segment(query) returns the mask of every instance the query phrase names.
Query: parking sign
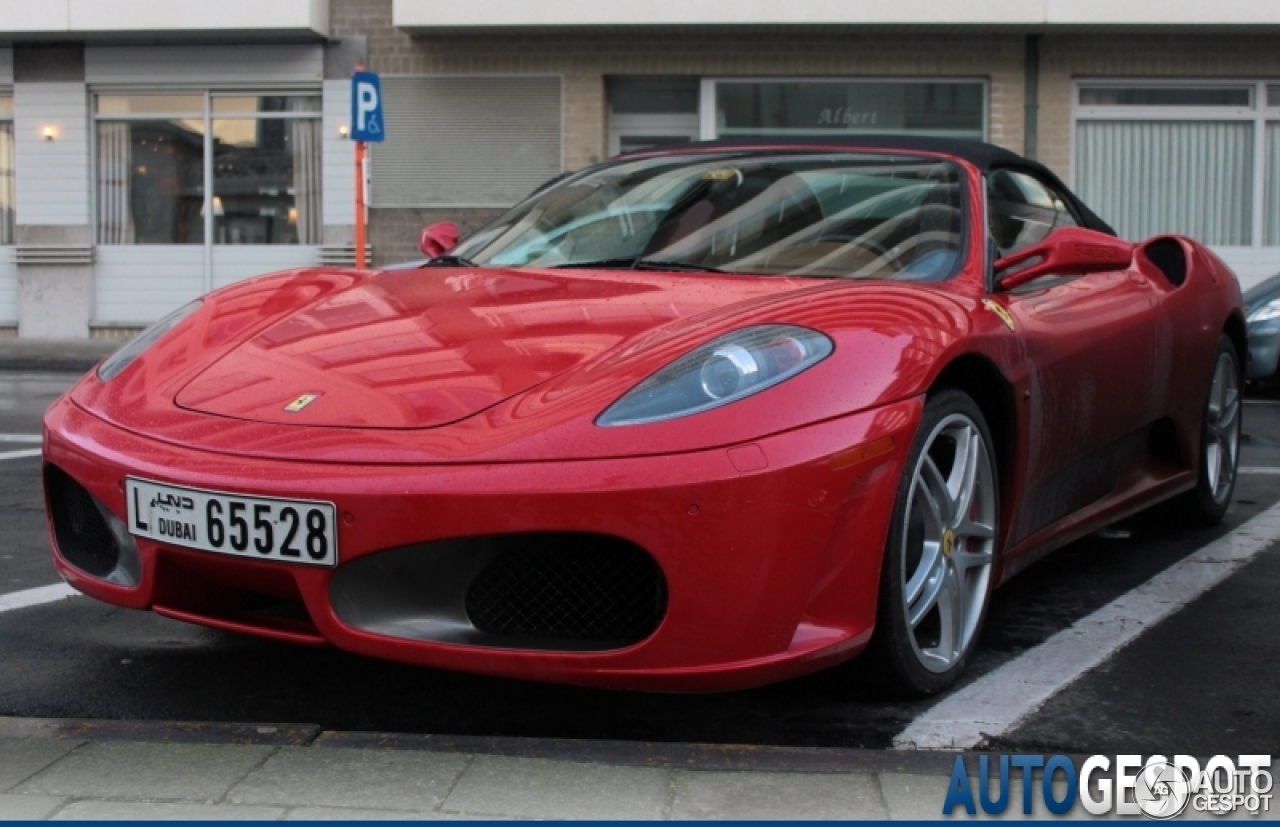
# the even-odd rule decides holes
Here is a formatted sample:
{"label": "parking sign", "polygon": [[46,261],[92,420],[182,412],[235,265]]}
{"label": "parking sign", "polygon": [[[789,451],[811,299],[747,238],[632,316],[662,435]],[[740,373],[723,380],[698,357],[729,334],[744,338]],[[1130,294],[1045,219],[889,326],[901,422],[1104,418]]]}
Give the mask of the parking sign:
{"label": "parking sign", "polygon": [[362,142],[380,142],[385,140],[385,133],[380,82],[379,77],[376,73],[364,71],[356,71],[352,79],[351,130],[350,136],[352,140]]}

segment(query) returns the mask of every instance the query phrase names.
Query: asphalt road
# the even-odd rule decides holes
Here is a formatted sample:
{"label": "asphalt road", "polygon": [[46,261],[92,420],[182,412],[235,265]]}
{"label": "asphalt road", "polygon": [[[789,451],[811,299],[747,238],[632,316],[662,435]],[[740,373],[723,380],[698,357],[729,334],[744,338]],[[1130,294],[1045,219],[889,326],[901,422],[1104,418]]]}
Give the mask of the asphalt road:
{"label": "asphalt road", "polygon": [[[870,669],[857,662],[800,680],[751,691],[715,696],[621,693],[490,679],[385,663],[331,650],[300,648],[208,630],[79,598],[0,614],[0,716],[313,723],[329,729],[459,734],[880,748],[932,702],[898,702],[883,689]],[[1000,743],[1012,747],[1077,752],[1271,752],[1280,741],[1280,639],[1271,631],[1280,626],[1280,549],[1267,553],[1063,692]],[[965,679],[973,681],[1141,583],[1280,499],[1280,475],[1244,475],[1227,522],[1216,530],[1188,529],[1166,508],[1126,522],[1126,539],[1087,538],[1048,557],[997,592],[980,646]],[[58,582],[50,562],[42,510],[38,457],[0,461],[0,594]],[[39,414],[73,377],[0,373],[0,433],[39,433]],[[1280,467],[1280,406],[1265,400],[1246,408],[1244,466]]]}

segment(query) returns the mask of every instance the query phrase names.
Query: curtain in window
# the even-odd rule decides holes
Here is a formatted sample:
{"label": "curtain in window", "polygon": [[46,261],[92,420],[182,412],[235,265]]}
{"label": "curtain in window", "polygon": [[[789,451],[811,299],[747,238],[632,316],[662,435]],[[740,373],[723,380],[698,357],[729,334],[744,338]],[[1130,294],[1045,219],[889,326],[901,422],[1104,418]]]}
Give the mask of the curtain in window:
{"label": "curtain in window", "polygon": [[1265,246],[1280,246],[1280,123],[1268,123],[1267,128],[1267,152],[1265,162],[1266,170],[1265,175],[1266,181]]}
{"label": "curtain in window", "polygon": [[130,188],[132,171],[131,146],[129,123],[98,123],[98,156],[97,160],[98,196],[98,241],[102,244],[128,244],[134,241],[135,231],[131,207]]}
{"label": "curtain in window", "polygon": [[[289,137],[293,155],[293,178],[295,194],[296,224],[298,243],[304,245],[316,245],[322,242],[321,182],[322,177],[321,160],[320,119],[296,119],[288,121],[290,132]],[[290,100],[290,109],[297,111],[315,111],[318,107],[318,99],[308,98],[295,98]]]}
{"label": "curtain in window", "polygon": [[0,245],[13,244],[13,234],[15,199],[13,123],[4,121],[0,126]]}
{"label": "curtain in window", "polygon": [[1078,192],[1086,203],[1125,237],[1136,241],[1161,232],[1179,232],[1211,245],[1246,246],[1251,244],[1254,142],[1254,122],[1106,121],[1083,121],[1078,124],[1075,175]]}

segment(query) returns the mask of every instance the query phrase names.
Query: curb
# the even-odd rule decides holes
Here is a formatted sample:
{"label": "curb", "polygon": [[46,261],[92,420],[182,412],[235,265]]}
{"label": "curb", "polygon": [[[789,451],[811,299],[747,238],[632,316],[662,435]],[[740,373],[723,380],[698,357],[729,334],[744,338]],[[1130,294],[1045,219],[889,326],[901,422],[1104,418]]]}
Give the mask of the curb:
{"label": "curb", "polygon": [[167,743],[289,746],[331,750],[354,749],[489,755],[550,760],[582,764],[715,771],[752,771],[826,774],[867,773],[898,773],[949,777],[957,752],[656,742],[392,733],[327,731],[313,724],[186,722],[0,717],[0,738]]}

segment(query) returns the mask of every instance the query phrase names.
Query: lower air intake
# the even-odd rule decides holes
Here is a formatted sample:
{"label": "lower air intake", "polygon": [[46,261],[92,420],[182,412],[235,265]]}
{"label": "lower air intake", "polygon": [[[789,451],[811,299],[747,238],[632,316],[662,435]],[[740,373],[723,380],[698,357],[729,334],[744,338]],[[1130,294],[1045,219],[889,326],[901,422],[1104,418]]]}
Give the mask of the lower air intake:
{"label": "lower air intake", "polygon": [[542,638],[602,642],[620,647],[641,641],[656,630],[666,611],[667,597],[665,580],[656,562],[642,549],[626,541],[601,535],[557,533],[506,538],[506,547],[475,577],[466,594],[466,614],[480,632],[514,638]]}

